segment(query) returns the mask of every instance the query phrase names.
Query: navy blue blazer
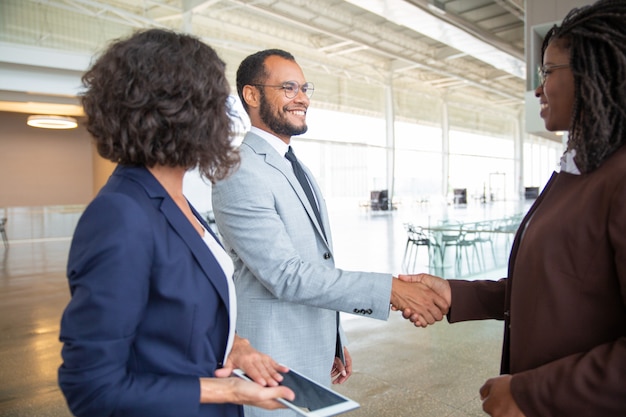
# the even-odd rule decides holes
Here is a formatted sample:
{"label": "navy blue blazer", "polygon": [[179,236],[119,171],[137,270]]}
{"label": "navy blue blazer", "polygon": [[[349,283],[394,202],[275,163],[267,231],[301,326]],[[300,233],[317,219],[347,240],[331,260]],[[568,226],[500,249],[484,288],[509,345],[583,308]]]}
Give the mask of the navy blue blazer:
{"label": "navy blue blazer", "polygon": [[[105,186],[88,206],[77,224],[70,251],[67,272],[72,297],[62,317],[60,338],[63,343],[62,353],[63,361],[58,374],[59,384],[73,413],[77,416],[177,416],[242,416],[242,407],[231,404],[200,404],[200,377],[211,377],[223,361],[229,326],[227,281],[222,269],[200,236],[161,185],[145,167],[126,167],[118,166]],[[209,226],[192,207],[195,215],[209,233]]]}

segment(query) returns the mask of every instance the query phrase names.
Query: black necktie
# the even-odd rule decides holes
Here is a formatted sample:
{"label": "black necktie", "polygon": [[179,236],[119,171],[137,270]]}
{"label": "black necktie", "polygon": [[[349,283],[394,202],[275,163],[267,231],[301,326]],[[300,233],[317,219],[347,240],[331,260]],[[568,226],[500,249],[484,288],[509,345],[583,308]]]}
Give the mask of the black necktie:
{"label": "black necktie", "polygon": [[312,207],[321,229],[323,233],[325,238],[326,238],[318,207],[314,196],[305,173],[292,150],[291,146],[290,146],[285,156],[292,164],[294,173],[302,187]]}
{"label": "black necktie", "polygon": [[[307,178],[290,145],[288,151],[285,156],[292,164],[295,175],[302,187],[312,207],[321,229],[325,239],[326,237],[318,207],[311,188]],[[336,357],[339,357],[345,366],[345,359],[343,349],[343,345],[339,334],[340,318],[339,312],[336,312],[336,324],[337,328],[336,341]]]}

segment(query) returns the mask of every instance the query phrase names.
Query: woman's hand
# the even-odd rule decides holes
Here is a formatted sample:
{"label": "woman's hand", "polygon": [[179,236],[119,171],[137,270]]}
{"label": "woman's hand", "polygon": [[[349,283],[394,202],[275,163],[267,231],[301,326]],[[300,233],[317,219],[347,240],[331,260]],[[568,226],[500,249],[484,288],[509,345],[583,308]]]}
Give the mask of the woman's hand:
{"label": "woman's hand", "polygon": [[283,398],[291,401],[296,397],[292,390],[284,386],[267,387],[236,377],[223,377],[221,378],[200,378],[201,393],[200,400],[201,403],[231,403],[243,405],[249,405],[269,409],[286,408],[275,399],[279,398]]}
{"label": "woman's hand", "polygon": [[487,380],[484,385],[480,388],[480,395],[483,402],[483,410],[492,417],[525,417],[524,413],[520,410],[511,393],[510,384],[512,377],[511,375],[501,375],[501,376]]}
{"label": "woman's hand", "polygon": [[[427,274],[415,274],[413,275],[399,275],[397,279],[407,282],[417,282],[425,285],[445,300],[449,308],[451,305],[451,290],[449,282],[443,278]],[[426,319],[416,312],[411,310],[410,308],[403,308],[402,313],[404,318],[410,320],[416,326],[425,327],[424,322],[425,324]],[[392,310],[397,310],[397,309],[392,306]]]}
{"label": "woman's hand", "polygon": [[282,373],[288,372],[289,369],[285,366],[279,364],[268,355],[258,351],[251,346],[248,340],[235,335],[235,337],[232,350],[223,368],[219,369],[215,372],[215,377],[229,377],[232,373],[233,369],[237,368],[241,369],[254,381],[259,385],[273,387],[278,386],[283,379]]}

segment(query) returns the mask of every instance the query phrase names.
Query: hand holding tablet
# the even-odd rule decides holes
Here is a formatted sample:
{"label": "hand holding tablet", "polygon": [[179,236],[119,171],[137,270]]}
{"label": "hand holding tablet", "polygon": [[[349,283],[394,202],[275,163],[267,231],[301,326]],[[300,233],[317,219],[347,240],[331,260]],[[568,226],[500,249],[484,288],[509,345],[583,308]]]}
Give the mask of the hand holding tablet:
{"label": "hand holding tablet", "polygon": [[[358,408],[359,404],[349,398],[345,397],[295,371],[291,368],[289,372],[282,374],[284,378],[281,384],[288,387],[295,393],[295,397],[294,401],[288,401],[284,399],[278,399],[279,402],[303,416],[314,417],[329,417]],[[237,376],[247,380],[252,381],[241,369],[236,369],[232,372]]]}

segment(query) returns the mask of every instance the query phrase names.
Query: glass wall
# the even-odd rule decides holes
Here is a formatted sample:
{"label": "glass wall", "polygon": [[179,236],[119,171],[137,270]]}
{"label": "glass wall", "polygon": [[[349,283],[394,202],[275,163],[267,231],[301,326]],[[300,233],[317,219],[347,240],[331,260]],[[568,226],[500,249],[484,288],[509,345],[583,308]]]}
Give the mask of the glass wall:
{"label": "glass wall", "polygon": [[394,200],[401,202],[415,202],[419,203],[430,201],[434,198],[440,198],[443,178],[442,131],[440,127],[428,126],[405,122],[396,122],[395,133],[396,138]]}
{"label": "glass wall", "polygon": [[[353,207],[369,204],[371,191],[392,188],[387,179],[387,163],[392,160],[395,165],[393,184],[393,201],[399,204],[452,203],[455,189],[466,189],[467,204],[520,199],[519,190],[515,190],[515,155],[514,132],[504,132],[500,135],[484,134],[452,127],[448,134],[448,186],[446,192],[442,192],[444,171],[443,137],[441,127],[408,121],[396,121],[395,126],[395,154],[387,143],[385,119],[371,115],[342,113],[337,111],[310,108],[307,116],[308,132],[291,140],[299,158],[310,168],[323,191],[328,204]],[[536,187],[540,190],[556,167],[563,150],[563,144],[534,136],[524,137],[523,156],[523,187]],[[194,205],[203,211],[210,209],[210,186],[197,179],[193,173],[186,178],[186,193]],[[249,129],[249,121],[241,108],[242,115],[238,131],[243,133]]]}
{"label": "glass wall", "polygon": [[512,138],[488,136],[454,130],[449,132],[450,151],[449,174],[449,189],[466,189],[468,200],[475,200],[483,202],[494,201],[500,201],[515,198],[517,192],[514,188],[514,168],[515,164],[514,151],[514,142]]}
{"label": "glass wall", "polygon": [[[454,188],[466,189],[468,198],[485,201],[511,199],[517,194],[514,188],[514,143],[510,131],[506,136],[498,137],[457,130],[449,130],[449,158],[448,189],[446,193],[442,193],[444,169],[442,127],[403,121],[395,122],[394,185],[394,201],[412,203],[452,198]],[[328,199],[369,200],[370,191],[391,188],[386,179],[387,156],[392,147],[386,144],[385,122],[382,118],[360,115],[353,115],[324,110],[314,110],[307,113],[308,133],[291,139],[300,157],[314,172]]]}
{"label": "glass wall", "polygon": [[539,187],[541,190],[554,171],[559,169],[559,164],[560,158],[566,148],[564,144],[533,135],[529,135],[524,144],[524,187]]}

